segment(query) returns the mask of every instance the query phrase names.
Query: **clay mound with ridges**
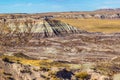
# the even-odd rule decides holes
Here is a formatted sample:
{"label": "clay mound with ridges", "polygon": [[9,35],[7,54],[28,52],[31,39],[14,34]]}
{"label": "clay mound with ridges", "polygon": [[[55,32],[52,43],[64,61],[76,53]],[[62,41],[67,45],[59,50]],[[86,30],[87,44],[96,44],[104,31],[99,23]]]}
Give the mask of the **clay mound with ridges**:
{"label": "clay mound with ridges", "polygon": [[7,24],[10,29],[10,31],[11,29],[13,33],[17,31],[19,33],[23,33],[27,32],[26,33],[28,32],[32,34],[33,36],[46,37],[62,36],[63,36],[71,34],[77,34],[83,32],[85,31],[83,31],[78,29],[72,26],[70,26],[70,25],[57,20],[49,19],[41,19],[43,20],[33,21],[35,20],[26,21],[22,20],[24,21],[20,21],[14,22],[16,21],[11,22],[7,22]]}

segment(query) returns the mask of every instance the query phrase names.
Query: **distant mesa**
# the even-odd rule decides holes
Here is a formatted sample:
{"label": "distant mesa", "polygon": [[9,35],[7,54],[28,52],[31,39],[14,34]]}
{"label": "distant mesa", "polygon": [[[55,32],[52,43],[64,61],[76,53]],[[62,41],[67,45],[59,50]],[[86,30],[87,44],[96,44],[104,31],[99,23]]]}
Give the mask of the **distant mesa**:
{"label": "distant mesa", "polygon": [[26,13],[27,14],[23,13],[7,14],[0,14],[0,19],[16,19],[21,18],[19,19],[25,18],[29,18],[38,19],[45,18],[45,16],[47,16],[51,18],[69,18],[67,19],[73,18],[77,19],[78,18],[86,18],[84,19],[88,18],[92,18],[105,19],[120,19],[120,8],[114,8],[116,9],[109,8],[105,8],[107,9],[100,9],[93,11],[76,11],[62,12],[56,12],[44,13],[40,13],[28,14]]}
{"label": "distant mesa", "polygon": [[114,8],[116,9],[109,8],[105,8],[103,9],[99,9],[95,11],[120,11],[120,8]]}

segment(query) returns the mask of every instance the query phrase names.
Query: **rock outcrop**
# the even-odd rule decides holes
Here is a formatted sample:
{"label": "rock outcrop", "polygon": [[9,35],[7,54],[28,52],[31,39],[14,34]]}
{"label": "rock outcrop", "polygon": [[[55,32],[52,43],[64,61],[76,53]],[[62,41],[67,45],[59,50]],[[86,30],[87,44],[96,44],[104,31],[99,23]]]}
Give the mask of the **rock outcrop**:
{"label": "rock outcrop", "polygon": [[40,37],[38,38],[43,37],[50,37],[59,36],[63,36],[71,34],[76,34],[84,31],[81,31],[78,29],[74,27],[57,20],[47,19],[33,20],[35,19],[27,19],[23,20],[25,19],[20,20],[12,19],[14,20],[9,20],[1,22],[1,25],[4,29],[5,27],[7,28],[2,31],[7,32],[10,34],[19,33],[29,33],[34,37]]}

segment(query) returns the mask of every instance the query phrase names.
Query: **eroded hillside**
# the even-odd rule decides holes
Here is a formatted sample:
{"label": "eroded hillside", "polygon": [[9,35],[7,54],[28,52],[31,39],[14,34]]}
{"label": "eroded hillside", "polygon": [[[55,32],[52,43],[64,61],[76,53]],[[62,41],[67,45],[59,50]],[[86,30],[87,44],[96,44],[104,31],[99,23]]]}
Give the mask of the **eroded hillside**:
{"label": "eroded hillside", "polygon": [[106,34],[99,32],[89,32],[79,29],[68,24],[54,19],[49,16],[50,17],[45,17],[40,19],[28,18],[3,19],[1,20],[0,47],[1,47],[0,54],[0,80],[60,80],[64,79],[73,80],[114,80],[118,79],[119,80],[120,70],[120,61],[119,63],[120,57],[120,33],[116,33]]}

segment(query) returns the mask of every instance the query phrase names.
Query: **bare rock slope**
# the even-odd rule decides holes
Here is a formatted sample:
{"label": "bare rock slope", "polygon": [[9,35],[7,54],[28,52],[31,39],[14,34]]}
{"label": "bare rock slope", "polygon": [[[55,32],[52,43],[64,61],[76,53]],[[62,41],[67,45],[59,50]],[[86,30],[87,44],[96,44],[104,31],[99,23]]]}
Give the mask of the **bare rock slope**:
{"label": "bare rock slope", "polygon": [[[112,80],[112,76],[115,75],[120,72],[119,58],[120,54],[120,34],[118,33],[106,34],[100,33],[94,32],[96,33],[92,33],[85,31],[83,31],[69,25],[56,20],[46,18],[44,19],[40,19],[36,20],[29,18],[31,19],[20,19],[16,20],[16,19],[4,21],[1,21],[1,32],[0,36],[1,48],[4,49],[0,54],[0,80],[57,80],[66,79],[71,80],[69,79],[76,80],[82,79],[85,80]],[[63,75],[64,76],[56,76],[56,73],[61,72],[61,71],[66,72],[71,74],[67,76],[67,77]],[[68,69],[70,70],[65,70]]]}

